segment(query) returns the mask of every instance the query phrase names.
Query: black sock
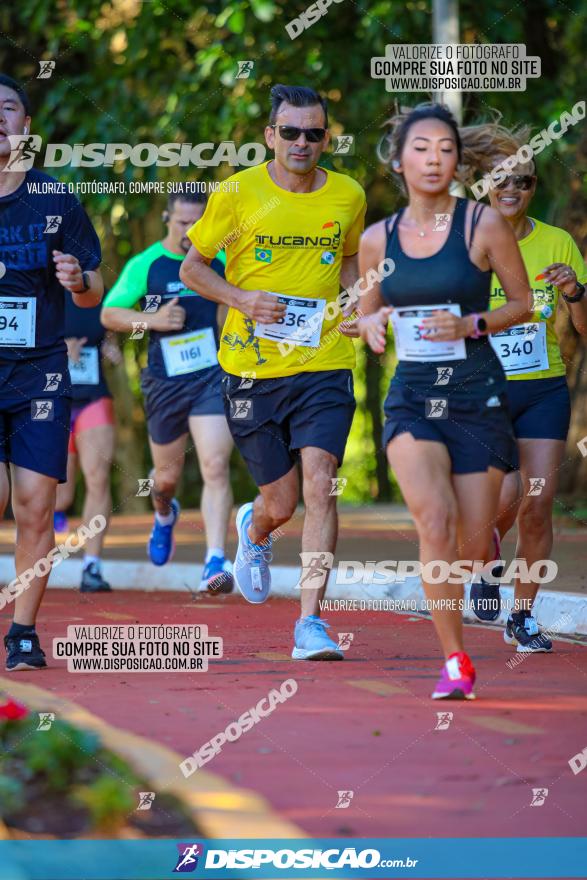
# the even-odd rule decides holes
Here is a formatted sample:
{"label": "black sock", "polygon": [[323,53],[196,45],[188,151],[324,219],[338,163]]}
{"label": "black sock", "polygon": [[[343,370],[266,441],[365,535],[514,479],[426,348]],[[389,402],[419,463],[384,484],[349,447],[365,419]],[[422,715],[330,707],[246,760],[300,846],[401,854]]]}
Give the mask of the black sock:
{"label": "black sock", "polygon": [[18,637],[23,635],[26,633],[34,633],[36,632],[34,624],[30,625],[26,625],[18,624],[13,622],[8,633],[8,637]]}

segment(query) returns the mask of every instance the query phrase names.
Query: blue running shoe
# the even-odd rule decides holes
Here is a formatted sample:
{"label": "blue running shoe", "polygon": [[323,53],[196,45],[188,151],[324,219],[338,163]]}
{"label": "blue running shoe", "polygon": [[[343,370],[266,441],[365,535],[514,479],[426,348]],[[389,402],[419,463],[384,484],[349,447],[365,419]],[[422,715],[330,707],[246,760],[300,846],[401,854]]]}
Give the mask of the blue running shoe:
{"label": "blue running shoe", "polygon": [[232,571],[232,565],[224,557],[212,556],[210,560],[205,563],[199,590],[214,593],[232,593],[234,582]]}
{"label": "blue running shoe", "polygon": [[482,576],[479,582],[472,582],[470,590],[470,600],[472,609],[477,618],[483,621],[494,621],[500,616],[501,610],[501,603],[500,584],[487,582]]}
{"label": "blue running shoe", "polygon": [[147,546],[147,553],[151,562],[157,566],[163,566],[172,558],[175,548],[175,542],[173,538],[173,529],[177,522],[180,511],[180,506],[176,499],[172,499],[171,504],[171,508],[174,515],[173,521],[170,525],[164,526],[159,524],[156,517],[153,528]]}
{"label": "blue running shoe", "polygon": [[551,653],[553,646],[552,641],[541,631],[536,620],[528,609],[517,612],[513,612],[509,616],[504,633],[504,640],[508,645],[517,646],[517,653]]}
{"label": "blue running shoe", "polygon": [[249,503],[242,506],[237,513],[236,526],[239,540],[234,567],[234,579],[239,590],[245,599],[253,604],[261,604],[267,600],[271,586],[271,578],[269,564],[272,558],[272,540],[270,535],[262,545],[253,544],[247,535],[247,531],[252,519],[253,504]]}
{"label": "blue running shoe", "polygon": [[54,531],[59,534],[68,532],[68,520],[65,512],[59,511],[54,511]]}
{"label": "blue running shoe", "polygon": [[338,646],[329,636],[326,631],[330,627],[325,621],[313,615],[304,618],[300,618],[295,625],[294,636],[295,646],[292,653],[292,658],[298,660],[344,660],[343,653]]}

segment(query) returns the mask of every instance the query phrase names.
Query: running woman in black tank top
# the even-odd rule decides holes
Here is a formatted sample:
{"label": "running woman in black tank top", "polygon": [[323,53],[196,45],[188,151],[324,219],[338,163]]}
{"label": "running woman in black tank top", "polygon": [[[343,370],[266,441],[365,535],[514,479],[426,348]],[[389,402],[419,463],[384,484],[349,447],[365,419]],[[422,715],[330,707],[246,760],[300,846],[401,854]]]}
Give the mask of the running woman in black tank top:
{"label": "running woman in black tank top", "polygon": [[[425,105],[398,121],[391,142],[392,169],[401,176],[409,194],[409,205],[398,215],[367,228],[359,252],[360,276],[373,275],[386,256],[396,263],[392,274],[372,286],[359,305],[363,314],[347,331],[361,336],[376,354],[384,353],[389,318],[393,322],[398,365],[385,405],[384,447],[418,531],[423,584],[446,661],[432,698],[474,699],[475,670],[463,646],[462,615],[463,581],[470,579],[471,560],[487,561],[503,473],[515,465],[515,443],[505,401],[505,375],[485,335],[529,318],[529,283],[513,233],[497,212],[451,196],[449,190],[460,156],[460,137],[452,114],[438,105]],[[496,272],[506,293],[506,305],[489,313],[490,272]]]}

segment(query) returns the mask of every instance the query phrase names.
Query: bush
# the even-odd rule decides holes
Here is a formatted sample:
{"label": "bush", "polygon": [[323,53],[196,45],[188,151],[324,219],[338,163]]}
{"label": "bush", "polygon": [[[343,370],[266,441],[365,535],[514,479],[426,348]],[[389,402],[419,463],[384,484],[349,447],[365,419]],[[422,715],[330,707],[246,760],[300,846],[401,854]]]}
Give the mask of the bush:
{"label": "bush", "polygon": [[91,784],[77,789],[73,795],[74,800],[87,808],[89,812],[92,828],[99,831],[111,833],[122,827],[135,806],[135,798],[127,786],[117,779],[103,773]]}

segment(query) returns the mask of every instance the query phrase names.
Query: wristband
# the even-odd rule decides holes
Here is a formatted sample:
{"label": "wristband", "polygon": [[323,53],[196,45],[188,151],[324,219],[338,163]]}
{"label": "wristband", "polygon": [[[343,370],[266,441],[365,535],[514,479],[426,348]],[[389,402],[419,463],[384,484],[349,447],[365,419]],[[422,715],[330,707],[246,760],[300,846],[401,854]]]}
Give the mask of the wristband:
{"label": "wristband", "polygon": [[470,338],[477,339],[487,334],[487,324],[486,319],[481,316],[477,312],[472,315],[474,327],[473,332],[469,336]]}
{"label": "wristband", "polygon": [[567,303],[576,303],[580,301],[583,297],[585,293],[586,286],[577,281],[576,288],[576,293],[572,296],[566,295],[563,291],[562,295]]}
{"label": "wristband", "polygon": [[84,271],[82,274],[82,280],[83,286],[81,290],[77,291],[69,291],[74,295],[78,295],[82,294],[86,292],[90,289],[91,285],[89,279],[88,273]]}

